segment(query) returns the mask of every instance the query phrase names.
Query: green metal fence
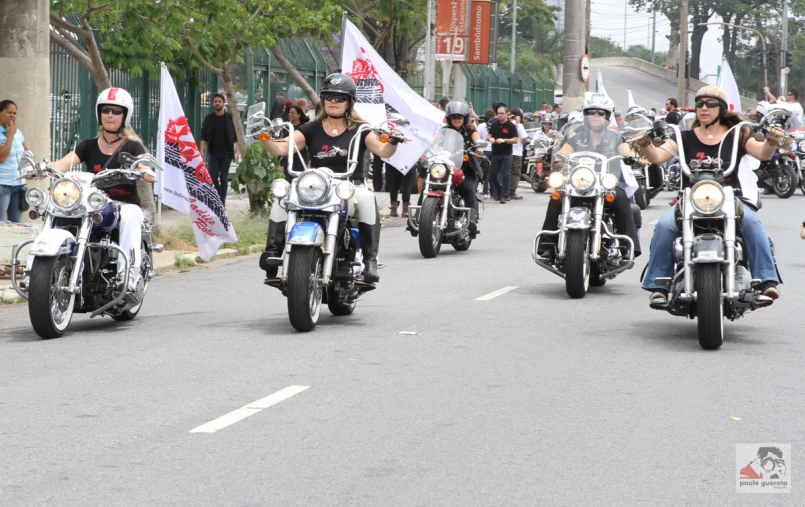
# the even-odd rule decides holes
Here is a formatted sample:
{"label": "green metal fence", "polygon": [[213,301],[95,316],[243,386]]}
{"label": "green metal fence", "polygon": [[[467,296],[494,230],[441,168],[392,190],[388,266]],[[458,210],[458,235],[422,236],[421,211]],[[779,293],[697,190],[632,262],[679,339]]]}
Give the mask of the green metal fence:
{"label": "green metal fence", "polygon": [[494,69],[487,66],[462,64],[458,66],[466,79],[465,99],[473,103],[475,111],[480,114],[497,101],[504,102],[510,107],[520,107],[525,112],[533,112],[540,109],[542,102],[554,103],[554,87],[553,80],[543,73],[523,72],[512,73],[498,68]]}
{"label": "green metal fence", "polygon": [[[97,136],[98,126],[94,104],[99,91],[87,71],[57,45],[51,42],[50,72],[51,76],[50,110],[51,130],[51,159],[61,158],[72,149],[76,134],[83,140]],[[237,109],[242,116],[250,104],[266,101],[268,109],[275,98],[304,98],[303,93],[267,49],[250,48],[242,53],[244,63],[236,66],[232,76],[236,90]],[[132,95],[134,106],[131,125],[143,139],[150,150],[155,151],[159,109],[159,74],[152,75],[147,72],[136,78],[119,69],[108,69],[111,84],[125,89]],[[211,95],[224,89],[218,77],[209,71],[202,71],[186,81],[174,79],[175,86],[192,131],[199,132],[204,116],[211,111]],[[290,61],[317,92],[328,72],[324,58],[315,44],[302,40],[281,40],[281,46]]]}

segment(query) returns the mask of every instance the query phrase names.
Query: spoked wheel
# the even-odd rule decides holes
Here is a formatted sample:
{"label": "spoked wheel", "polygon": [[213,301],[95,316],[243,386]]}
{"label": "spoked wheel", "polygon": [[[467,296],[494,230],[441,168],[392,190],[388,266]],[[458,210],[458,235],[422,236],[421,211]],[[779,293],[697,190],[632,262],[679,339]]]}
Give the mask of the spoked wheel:
{"label": "spoked wheel", "polygon": [[723,328],[724,312],[722,294],[721,268],[719,264],[698,264],[696,268],[696,288],[697,294],[696,307],[699,343],[705,350],[716,350],[723,344]]}
{"label": "spoked wheel", "polygon": [[773,190],[778,197],[782,199],[786,199],[792,196],[796,189],[797,173],[794,167],[787,164],[780,167],[780,173],[773,178]]}
{"label": "spoked wheel", "polygon": [[419,216],[419,245],[421,253],[425,258],[434,258],[439,254],[442,242],[442,235],[440,227],[441,219],[441,200],[432,196],[424,200]]}
{"label": "spoked wheel", "polygon": [[150,252],[148,252],[145,243],[142,247],[141,271],[138,284],[142,285],[142,296],[140,299],[138,304],[118,314],[111,316],[114,320],[123,322],[133,320],[137,315],[142,307],[143,301],[147,292],[150,281],[148,276],[152,265]]}
{"label": "spoked wheel", "polygon": [[635,199],[635,202],[641,210],[645,210],[648,206],[649,201],[647,192],[645,186],[641,184],[636,191],[634,195]]}
{"label": "spoked wheel", "polygon": [[295,246],[291,252],[289,262],[287,301],[289,316],[292,326],[299,331],[311,331],[316,325],[320,314],[323,289],[320,282],[322,270],[322,255],[317,247],[301,247]]}
{"label": "spoked wheel", "polygon": [[471,245],[472,241],[471,234],[467,231],[461,235],[460,239],[451,244],[456,251],[468,251]]}
{"label": "spoked wheel", "polygon": [[68,291],[73,265],[71,258],[67,255],[61,255],[54,257],[36,257],[33,262],[31,270],[29,293],[29,314],[34,331],[41,337],[46,339],[62,337],[67,328],[73,315],[75,300],[75,295]]}
{"label": "spoked wheel", "polygon": [[590,281],[590,261],[587,252],[587,232],[582,230],[567,230],[565,269],[566,291],[571,298],[583,298],[586,294]]}

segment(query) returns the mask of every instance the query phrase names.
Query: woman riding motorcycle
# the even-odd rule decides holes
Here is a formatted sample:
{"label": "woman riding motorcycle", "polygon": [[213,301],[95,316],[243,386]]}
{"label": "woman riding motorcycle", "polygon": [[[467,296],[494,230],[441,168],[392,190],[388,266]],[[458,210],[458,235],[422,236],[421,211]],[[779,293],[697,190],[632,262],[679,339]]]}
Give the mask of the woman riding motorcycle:
{"label": "woman riding motorcycle", "polygon": [[[605,94],[590,94],[586,98],[582,109],[584,128],[569,130],[567,140],[558,153],[569,155],[577,151],[593,151],[609,157],[628,154],[629,149],[617,132],[607,130],[614,110],[614,102]],[[634,243],[634,258],[641,254],[640,244],[629,199],[621,183],[615,190],[614,212],[617,232],[631,238]],[[562,211],[562,201],[550,199],[542,230],[557,230],[559,217]],[[550,257],[554,255],[555,237],[542,236],[537,254],[543,257]],[[620,162],[610,163],[610,172],[623,178]]]}
{"label": "woman riding motorcycle", "polygon": [[[705,86],[698,91],[695,98],[696,117],[691,130],[683,131],[681,139],[688,165],[693,162],[703,165],[709,162],[715,164],[720,158],[722,170],[729,167],[735,138],[735,130],[727,136],[727,131],[742,120],[739,114],[728,111],[726,92],[715,86]],[[674,208],[670,208],[661,218],[656,225],[652,239],[649,260],[642,287],[651,293],[649,302],[653,305],[661,305],[666,303],[670,287],[655,285],[655,279],[659,277],[672,277],[674,273],[673,242],[680,233],[675,221]],[[779,280],[768,238],[762,223],[755,212],[746,205],[740,232],[745,242],[747,259],[753,277],[762,280],[757,288],[765,296],[776,299],[780,296],[777,286]],[[758,142],[749,135],[749,130],[745,128],[739,134],[738,159],[748,154],[760,160],[768,160],[774,155],[777,143],[770,140]],[[649,162],[661,164],[672,158],[672,153],[679,153],[676,141],[668,139],[660,148],[655,148],[647,137],[641,144],[641,149]],[[741,185],[737,170],[724,181],[725,185],[732,186],[740,197]],[[784,131],[774,128],[771,132],[778,137],[784,137]],[[683,177],[681,188],[691,185],[687,177]],[[719,154],[719,146],[723,138],[723,148]]]}
{"label": "woman riding motorcycle", "polygon": [[[473,220],[469,226],[470,232],[473,237],[477,234],[477,228],[478,214],[476,193],[478,184],[483,174],[478,159],[470,156],[462,166],[464,178],[460,191],[465,207],[471,208]],[[457,131],[464,139],[465,146],[473,144],[480,140],[480,134],[474,126],[469,123],[470,109],[469,105],[466,101],[459,99],[454,99],[447,104],[445,111],[447,122],[447,127]]]}
{"label": "woman riding motorcycle", "polygon": [[[320,94],[322,107],[316,119],[300,126],[294,133],[294,141],[299,151],[308,147],[311,168],[326,167],[337,173],[347,173],[350,143],[357,133],[360,124],[365,123],[353,109],[356,98],[356,85],[352,78],[345,74],[336,73],[328,76],[323,83]],[[382,158],[390,158],[397,151],[397,141],[392,139],[386,144],[380,142],[374,132],[364,131],[358,147],[357,167],[351,176],[355,189],[354,197],[355,215],[359,223],[360,240],[365,266],[364,281],[368,283],[378,282],[377,263],[380,235],[380,218],[374,194],[363,185],[364,177],[363,163],[366,149]],[[287,213],[276,200],[271,208],[266,249],[260,259],[260,265],[269,278],[277,276],[278,267],[266,265],[268,257],[280,257],[285,241]],[[292,147],[287,140],[270,140],[263,142],[265,149],[274,156],[288,156]],[[305,170],[294,166],[295,171]]]}
{"label": "woman riding motorcycle", "polygon": [[[100,93],[96,102],[96,115],[99,125],[99,133],[98,137],[80,142],[73,151],[51,165],[63,173],[84,162],[89,172],[98,173],[105,169],[119,169],[121,165],[119,158],[119,153],[127,153],[134,156],[145,154],[146,150],[142,141],[130,126],[133,110],[133,101],[131,95],[123,88],[109,88]],[[140,199],[135,181],[124,180],[112,186],[103,188],[109,197],[120,205],[119,230],[119,246],[126,252],[134,251],[134,258],[130,270],[128,291],[133,292],[139,278],[142,255],[141,251],[143,215]],[[155,177],[146,173],[142,179],[147,182],[153,182]],[[144,171],[147,167],[139,166],[137,170]],[[122,273],[118,273],[119,277],[122,281]]]}

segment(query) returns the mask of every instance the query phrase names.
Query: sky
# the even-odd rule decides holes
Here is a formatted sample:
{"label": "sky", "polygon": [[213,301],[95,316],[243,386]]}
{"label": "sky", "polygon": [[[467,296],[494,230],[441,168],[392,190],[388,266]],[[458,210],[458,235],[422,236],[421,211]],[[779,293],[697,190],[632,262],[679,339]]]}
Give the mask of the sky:
{"label": "sky", "polygon": [[[591,0],[591,35],[599,37],[608,37],[621,47],[624,45],[624,33],[626,47],[641,44],[651,48],[651,33],[652,17],[651,13],[634,11],[628,4],[626,0]],[[710,73],[714,76],[702,79],[704,81],[715,83],[715,76],[722,57],[722,45],[719,39],[722,32],[719,26],[712,26],[705,35],[701,54],[701,78]],[[659,12],[656,18],[656,35],[655,50],[664,52],[668,50],[668,36],[670,32],[670,21]],[[721,21],[720,17],[714,17],[709,21]],[[624,21],[627,22],[624,30]]]}

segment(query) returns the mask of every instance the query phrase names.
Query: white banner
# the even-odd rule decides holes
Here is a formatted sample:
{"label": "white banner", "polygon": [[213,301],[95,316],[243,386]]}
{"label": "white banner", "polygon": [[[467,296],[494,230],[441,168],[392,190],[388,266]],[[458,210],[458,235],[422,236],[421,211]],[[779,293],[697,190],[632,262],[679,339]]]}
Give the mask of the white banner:
{"label": "white banner", "polygon": [[721,71],[717,84],[726,94],[730,111],[741,113],[741,101],[738,87],[730,67],[726,59],[723,59],[721,65]]}
{"label": "white banner", "polygon": [[409,87],[405,81],[396,74],[374,49],[356,26],[346,19],[342,43],[343,48],[341,65],[344,73],[353,78],[357,87],[357,101],[355,108],[360,116],[374,126],[378,126],[394,112],[401,114],[406,120],[404,124],[390,123],[389,126],[398,130],[408,139],[390,159],[384,159],[404,174],[418,161],[420,157],[431,144],[434,132],[443,126],[444,112],[433,106]]}
{"label": "white banner", "polygon": [[167,68],[163,65],[161,71],[161,82],[160,105],[157,157],[163,167],[162,180],[163,202],[174,209],[190,216],[200,257],[206,261],[210,260],[223,243],[233,243],[238,240],[225,208],[214,186],[190,129],[173,82]]}

